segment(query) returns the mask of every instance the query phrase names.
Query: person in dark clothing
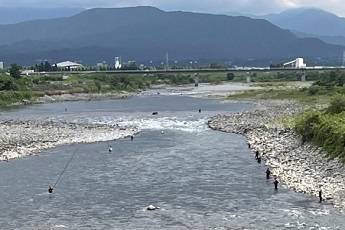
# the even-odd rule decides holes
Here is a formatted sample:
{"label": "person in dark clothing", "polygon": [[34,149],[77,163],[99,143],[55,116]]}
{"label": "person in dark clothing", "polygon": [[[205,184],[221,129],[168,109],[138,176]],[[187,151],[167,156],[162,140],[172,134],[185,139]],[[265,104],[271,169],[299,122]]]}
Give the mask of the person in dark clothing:
{"label": "person in dark clothing", "polygon": [[251,144],[248,142],[247,141],[248,148],[251,148]]}
{"label": "person in dark clothing", "polygon": [[255,159],[258,159],[259,155],[259,151],[257,150],[256,149],[255,155]]}
{"label": "person in dark clothing", "polygon": [[266,179],[270,179],[271,172],[269,168],[267,168],[266,173]]}
{"label": "person in dark clothing", "polygon": [[275,191],[276,189],[277,191],[279,182],[276,177],[275,178],[275,179],[273,183],[274,183]]}
{"label": "person in dark clothing", "polygon": [[261,157],[260,155],[257,159],[257,162],[260,163],[261,163]]}
{"label": "person in dark clothing", "polygon": [[199,109],[199,113],[201,113],[201,109]]}
{"label": "person in dark clothing", "polygon": [[134,138],[132,134],[131,139],[132,141]]}
{"label": "person in dark clothing", "polygon": [[54,190],[51,186],[49,186],[48,191],[48,193],[53,193],[53,189]]}
{"label": "person in dark clothing", "polygon": [[322,198],[322,194],[323,192],[321,188],[319,190],[319,203],[321,203],[323,199]]}

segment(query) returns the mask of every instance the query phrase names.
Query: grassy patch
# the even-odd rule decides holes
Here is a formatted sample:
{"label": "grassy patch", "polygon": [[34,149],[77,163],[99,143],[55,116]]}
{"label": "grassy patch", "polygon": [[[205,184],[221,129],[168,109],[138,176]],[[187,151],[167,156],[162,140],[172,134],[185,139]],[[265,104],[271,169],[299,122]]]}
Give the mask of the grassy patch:
{"label": "grassy patch", "polygon": [[262,87],[285,87],[289,84],[285,82],[264,82],[262,83],[255,83],[251,84],[251,86]]}
{"label": "grassy patch", "polygon": [[296,90],[284,90],[264,89],[262,90],[251,90],[245,91],[239,94],[235,94],[227,96],[228,99],[247,99],[252,98],[263,99],[288,100],[294,100],[304,104],[312,105],[316,104],[314,103],[321,104],[328,103],[330,99],[330,95],[309,95],[308,92],[304,91]]}

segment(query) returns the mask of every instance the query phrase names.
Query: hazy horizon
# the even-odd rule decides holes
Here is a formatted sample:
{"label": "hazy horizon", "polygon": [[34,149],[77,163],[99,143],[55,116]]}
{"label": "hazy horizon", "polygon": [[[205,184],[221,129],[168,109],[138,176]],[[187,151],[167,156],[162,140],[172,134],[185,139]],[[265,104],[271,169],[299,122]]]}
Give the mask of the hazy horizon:
{"label": "hazy horizon", "polygon": [[8,0],[0,0],[0,8],[81,8],[85,9],[98,8],[116,8],[142,6],[153,6],[165,11],[184,11],[217,14],[224,14],[232,12],[243,14],[264,15],[272,13],[279,13],[287,9],[300,8],[318,8],[329,12],[341,17],[345,17],[345,5],[342,0],[323,1],[323,0],[252,0],[215,0],[211,1],[207,0],[191,0],[187,1],[177,0],[172,1],[150,0],[120,0],[116,1],[106,0],[100,0],[96,1],[86,0],[82,1],[78,0],[62,0],[58,1],[44,0],[20,0],[16,1]]}

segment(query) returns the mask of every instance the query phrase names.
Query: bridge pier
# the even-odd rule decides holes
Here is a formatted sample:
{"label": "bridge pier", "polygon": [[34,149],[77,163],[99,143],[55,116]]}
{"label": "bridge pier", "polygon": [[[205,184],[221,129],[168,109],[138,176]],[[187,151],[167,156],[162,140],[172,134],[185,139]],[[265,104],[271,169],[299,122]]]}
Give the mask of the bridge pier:
{"label": "bridge pier", "polygon": [[304,82],[306,81],[306,71],[304,70],[302,70],[301,75],[301,81]]}
{"label": "bridge pier", "polygon": [[251,73],[249,72],[247,72],[246,82],[249,83],[251,82]]}

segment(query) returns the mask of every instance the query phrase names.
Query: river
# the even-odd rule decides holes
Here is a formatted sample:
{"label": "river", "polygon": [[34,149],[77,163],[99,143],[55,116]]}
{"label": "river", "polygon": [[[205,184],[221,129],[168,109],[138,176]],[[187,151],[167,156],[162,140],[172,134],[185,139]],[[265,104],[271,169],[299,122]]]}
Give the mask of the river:
{"label": "river", "polygon": [[[242,136],[210,130],[206,123],[211,116],[221,113],[252,109],[251,104],[224,103],[218,100],[197,98],[160,90],[160,95],[155,91],[148,91],[141,95],[126,99],[35,105],[1,112],[1,119],[28,119],[130,125],[139,127],[141,131],[133,140],[126,139],[88,144],[74,144],[46,150],[37,156],[33,156],[0,163],[0,229],[96,229],[147,229],[151,228],[166,229],[344,229],[345,221],[343,212],[328,204],[320,204],[316,197],[296,193],[286,188],[282,183],[276,192],[271,180],[265,180],[265,166],[254,161],[254,153],[247,148],[246,141]],[[53,195],[47,193],[47,188],[58,180],[64,168],[74,154],[74,157],[56,185]],[[150,203],[159,206],[159,210],[147,212],[146,208]],[[113,152],[108,154],[108,145],[112,146]],[[153,116],[152,111],[157,111],[159,115]]]}

